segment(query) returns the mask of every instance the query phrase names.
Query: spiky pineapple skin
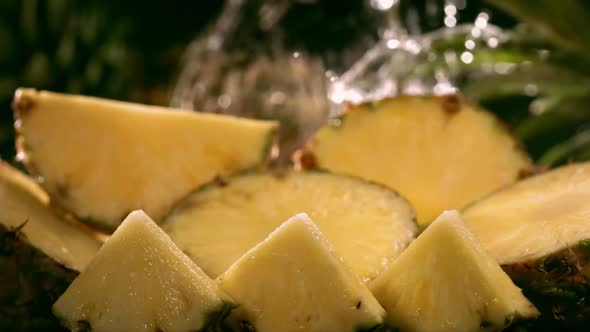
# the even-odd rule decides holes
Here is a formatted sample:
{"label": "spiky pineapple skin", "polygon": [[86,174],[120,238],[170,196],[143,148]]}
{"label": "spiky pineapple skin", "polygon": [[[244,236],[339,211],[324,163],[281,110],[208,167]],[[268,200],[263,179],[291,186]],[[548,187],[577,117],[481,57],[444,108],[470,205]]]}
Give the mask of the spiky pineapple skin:
{"label": "spiky pineapple skin", "polygon": [[29,244],[25,236],[18,230],[10,230],[0,224],[0,331],[65,331],[51,312],[51,307],[54,302],[65,290],[78,273],[63,266]]}
{"label": "spiky pineapple skin", "polygon": [[523,291],[524,295],[542,312],[539,319],[529,324],[528,330],[535,331],[587,331],[590,323],[590,240],[584,240],[573,246],[563,249],[539,259],[503,265],[502,268]]}

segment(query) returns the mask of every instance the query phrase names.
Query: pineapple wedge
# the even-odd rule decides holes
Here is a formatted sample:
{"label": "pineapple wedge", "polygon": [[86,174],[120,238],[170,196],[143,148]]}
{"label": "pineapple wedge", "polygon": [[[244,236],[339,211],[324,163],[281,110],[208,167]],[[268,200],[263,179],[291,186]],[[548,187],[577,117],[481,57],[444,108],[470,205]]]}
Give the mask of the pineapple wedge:
{"label": "pineapple wedge", "polygon": [[462,208],[467,204],[497,189],[514,182],[523,174],[528,173],[532,168],[530,160],[520,148],[518,142],[493,115],[460,100],[457,96],[435,97],[401,96],[355,107],[338,119],[321,129],[310,143],[308,151],[301,156],[303,167],[317,167],[339,173],[355,175],[390,186],[409,200],[416,209],[418,223],[424,228],[445,210]]}
{"label": "pineapple wedge", "polygon": [[92,233],[86,231],[53,213],[48,206],[48,197],[34,181],[19,171],[0,161],[0,331],[56,331],[60,326],[51,313],[51,305],[68,286],[78,273],[85,267],[100,248],[101,242],[94,237]]}
{"label": "pineapple wedge", "polygon": [[387,311],[389,324],[406,332],[457,332],[498,331],[517,318],[530,318],[538,316],[538,311],[522,294],[491,256],[485,252],[474,235],[465,225],[457,211],[446,211],[422,233],[373,285],[372,289],[374,294]]}
{"label": "pineapple wedge", "polygon": [[83,228],[72,221],[62,218],[49,209],[49,200],[46,193],[29,177],[4,162],[0,161],[0,225],[9,230],[19,229],[19,233],[31,245],[65,267],[77,271],[82,271],[100,248],[101,243],[92,232]]}
{"label": "pineapple wedge", "polygon": [[250,173],[211,183],[182,200],[164,221],[162,227],[167,231],[178,246],[213,278],[224,272],[227,268],[248,250],[262,240],[285,220],[298,213],[305,212],[312,218],[337,251],[364,281],[371,281],[392,261],[398,256],[415,237],[417,230],[414,220],[414,211],[407,201],[388,188],[352,177],[318,172],[292,172],[278,176],[268,173]]}
{"label": "pineapple wedge", "polygon": [[19,156],[31,172],[42,177],[42,184],[55,201],[84,220],[106,229],[113,230],[131,210],[142,209],[157,220],[165,214],[173,203],[198,186],[220,175],[255,166],[266,160],[276,132],[276,122],[242,119],[218,115],[192,112],[79,96],[66,95],[29,89],[18,89],[14,98],[15,128],[19,136],[17,145]]}
{"label": "pineapple wedge", "polygon": [[54,313],[68,329],[74,331],[113,332],[154,331],[217,331],[219,318],[224,316],[231,306],[216,284],[210,279],[187,257],[176,247],[165,233],[142,211],[134,211],[125,220],[100,250],[84,272],[80,274],[53,306]]}
{"label": "pineapple wedge", "polygon": [[218,278],[219,285],[240,304],[229,319],[233,324],[235,330],[241,330],[263,332],[338,332],[371,331],[382,323],[385,312],[364,284],[344,265],[342,261],[332,250],[320,231],[305,214],[299,214],[284,223],[264,240],[245,254]]}
{"label": "pineapple wedge", "polygon": [[586,330],[590,319],[590,272],[590,189],[590,163],[582,163],[568,165],[524,180],[512,186],[499,191],[466,208],[463,213],[466,223],[480,239],[484,248],[492,254],[514,281],[542,312],[547,321],[542,324],[555,330]]}

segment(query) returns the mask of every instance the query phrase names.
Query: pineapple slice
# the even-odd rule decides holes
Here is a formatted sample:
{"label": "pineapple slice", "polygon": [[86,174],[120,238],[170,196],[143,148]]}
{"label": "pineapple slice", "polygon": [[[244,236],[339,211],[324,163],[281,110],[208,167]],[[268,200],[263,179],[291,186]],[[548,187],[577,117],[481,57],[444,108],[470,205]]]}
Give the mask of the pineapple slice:
{"label": "pineapple slice", "polygon": [[192,194],[182,201],[165,220],[162,227],[168,232],[177,245],[212,277],[218,276],[248,250],[262,240],[285,220],[298,213],[304,212],[310,215],[338,252],[364,281],[373,280],[414,239],[417,232],[413,210],[406,200],[387,188],[352,177],[316,172],[291,172],[278,177],[268,173],[251,173],[231,178],[227,181],[215,182]]}
{"label": "pineapple slice", "polygon": [[60,326],[51,313],[51,305],[77,275],[88,263],[102,245],[92,234],[57,216],[48,207],[48,197],[33,180],[0,160],[0,331],[56,331]]}
{"label": "pineapple slice", "polygon": [[80,274],[53,306],[54,313],[69,330],[76,331],[110,332],[117,331],[131,332],[136,331],[215,331],[216,326],[208,325],[217,322],[217,317],[222,316],[230,306],[216,284],[210,279],[187,257],[179,250],[165,233],[143,211],[134,211],[125,220],[100,250],[84,272]]}
{"label": "pineapple slice", "polygon": [[264,161],[275,136],[276,122],[249,120],[211,114],[197,113],[87,97],[65,95],[20,88],[14,96],[15,127],[19,135],[19,155],[31,172],[42,177],[42,184],[57,203],[70,210],[81,219],[110,230],[114,229],[131,210],[143,209],[157,220],[165,214],[171,205],[194,188],[219,175],[254,166]]}
{"label": "pineapple slice", "polygon": [[482,244],[503,267],[515,282],[543,313],[545,318],[554,321],[543,324],[555,324],[552,330],[575,330],[578,323],[585,331],[590,320],[590,304],[587,300],[590,296],[590,204],[590,163],[581,163],[566,166],[529,178],[489,196],[465,209],[464,216],[466,223],[480,239]]}
{"label": "pineapple slice", "polygon": [[234,325],[234,329],[254,330],[258,332],[334,332],[371,331],[383,322],[384,311],[367,287],[346,267],[342,261],[332,250],[320,231],[305,214],[299,214],[284,223],[264,240],[245,254],[218,278],[219,285],[240,304],[230,318]]}
{"label": "pineapple slice", "polygon": [[20,234],[27,242],[38,250],[44,253],[61,265],[76,271],[82,271],[100,248],[101,243],[91,232],[84,229],[79,225],[73,224],[73,221],[63,219],[51,211],[48,206],[49,199],[46,194],[34,181],[0,160],[0,224],[7,230],[19,229]]}
{"label": "pineapple slice", "polygon": [[413,243],[408,248],[374,284],[372,289],[374,294],[387,311],[389,324],[408,332],[447,332],[498,331],[517,318],[530,318],[538,315],[536,308],[527,300],[491,256],[484,251],[473,234],[465,225],[456,211],[446,211]]}
{"label": "pineapple slice", "polygon": [[377,102],[360,105],[321,129],[310,143],[310,150],[301,157],[302,166],[323,168],[334,172],[354,175],[385,184],[397,190],[411,202],[416,209],[418,223],[422,226],[428,225],[444,210],[462,208],[468,203],[517,180],[519,176],[532,168],[529,159],[520,149],[514,138],[493,115],[459,100],[456,96],[438,97],[417,97],[403,96]]}

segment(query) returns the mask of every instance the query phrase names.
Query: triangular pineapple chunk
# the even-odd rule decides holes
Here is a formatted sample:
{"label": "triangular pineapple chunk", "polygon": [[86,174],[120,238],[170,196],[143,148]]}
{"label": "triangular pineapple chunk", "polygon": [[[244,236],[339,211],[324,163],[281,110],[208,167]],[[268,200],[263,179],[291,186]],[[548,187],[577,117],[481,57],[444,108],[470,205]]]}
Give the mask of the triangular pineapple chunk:
{"label": "triangular pineapple chunk", "polygon": [[97,332],[127,331],[198,331],[202,330],[226,311],[229,306],[217,285],[210,279],[185,255],[180,251],[163,231],[143,211],[135,211],[130,214],[117,230],[103,246],[84,272],[79,275],[54,305],[53,311],[66,327],[74,331],[80,330]]}
{"label": "triangular pineapple chunk", "polygon": [[369,329],[381,324],[383,320],[384,310],[366,287],[344,264],[333,252],[318,228],[305,214],[299,214],[284,223],[265,240],[250,250],[237,261],[218,279],[221,288],[234,298],[239,305],[230,318],[238,327],[254,328],[258,332],[288,332],[295,331],[318,332],[343,332]]}
{"label": "triangular pineapple chunk", "polygon": [[491,256],[485,252],[472,232],[465,225],[457,211],[446,211],[422,234],[406,250],[372,286],[373,292],[388,313],[388,324],[407,332],[448,332],[495,331],[500,330],[507,324],[518,318],[528,318],[538,315],[536,308],[527,300]]}
{"label": "triangular pineapple chunk", "polygon": [[112,231],[130,211],[142,209],[158,222],[171,205],[195,188],[219,175],[226,175],[235,171],[256,166],[266,160],[276,132],[276,123],[212,114],[201,113],[87,97],[67,95],[29,89],[18,89],[14,101],[16,131],[19,135],[18,142],[19,156],[33,174],[43,177],[42,184],[56,202],[74,213],[81,219]]}

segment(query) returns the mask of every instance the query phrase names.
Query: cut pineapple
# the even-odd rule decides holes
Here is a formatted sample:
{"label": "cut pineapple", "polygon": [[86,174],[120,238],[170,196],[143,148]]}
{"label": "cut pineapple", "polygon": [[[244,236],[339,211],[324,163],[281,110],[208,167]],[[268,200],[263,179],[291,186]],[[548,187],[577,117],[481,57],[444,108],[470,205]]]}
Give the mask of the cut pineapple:
{"label": "cut pineapple", "polygon": [[225,272],[218,280],[220,286],[240,304],[230,318],[235,328],[248,327],[258,332],[329,332],[368,331],[383,323],[384,310],[363,283],[349,270],[332,250],[320,231],[305,214],[299,214],[283,224],[263,241],[246,253]]}
{"label": "cut pineapple", "polygon": [[157,220],[169,209],[170,205],[196,187],[218,175],[257,165],[265,159],[275,135],[276,122],[250,120],[210,114],[198,113],[78,96],[72,96],[20,88],[15,95],[15,127],[19,135],[19,155],[32,172],[42,177],[44,186],[56,202],[75,213],[78,217],[105,228],[114,229],[130,210],[143,209]]}
{"label": "cut pineapple", "polygon": [[302,159],[303,166],[312,166],[330,170],[335,172],[355,175],[385,184],[397,190],[415,206],[419,225],[426,226],[444,210],[461,208],[484,195],[513,182],[522,174],[532,168],[529,159],[520,149],[516,141],[493,115],[461,101],[455,96],[439,97],[415,97],[403,96],[372,103],[360,105],[320,130],[310,144],[310,149]]}
{"label": "cut pineapple", "polygon": [[88,263],[100,247],[100,242],[91,234],[57,216],[48,209],[48,197],[33,180],[0,160],[0,331],[55,331],[59,326],[51,313],[51,305],[75,277]]}
{"label": "cut pineapple", "polygon": [[390,324],[406,332],[450,332],[498,331],[518,317],[525,318],[536,317],[538,313],[534,306],[527,300],[491,256],[484,251],[473,234],[464,224],[456,211],[446,211],[414,242],[407,249],[373,285],[373,292],[388,313],[388,320]]}
{"label": "cut pineapple", "polygon": [[192,194],[179,204],[164,222],[163,227],[179,247],[211,276],[215,277],[223,272],[244,253],[264,238],[290,216],[303,212],[310,215],[338,252],[364,281],[374,279],[414,238],[417,232],[413,209],[405,200],[389,189],[352,177],[316,172],[285,173],[281,178],[268,173],[252,173],[234,177],[226,181],[213,183]]}
{"label": "cut pineapple", "polygon": [[590,163],[582,163],[569,165],[522,181],[510,187],[495,193],[465,209],[464,216],[467,224],[481,240],[483,245],[496,259],[515,282],[543,313],[545,318],[556,320],[545,324],[554,324],[554,330],[566,329],[575,330],[578,323],[585,331],[590,320],[590,305],[587,300],[590,296],[590,205]]}
{"label": "cut pineapple", "polygon": [[19,229],[21,234],[29,244],[47,255],[60,264],[76,271],[81,271],[88,263],[100,248],[101,242],[90,233],[54,214],[48,207],[48,197],[36,183],[25,175],[0,160],[0,224],[9,230]]}
{"label": "cut pineapple", "polygon": [[163,231],[143,211],[135,211],[130,214],[100,250],[87,269],[78,276],[53,307],[54,312],[67,328],[73,331],[111,332],[116,331],[130,332],[137,331],[218,331],[207,326],[212,322],[216,322],[218,316],[226,313],[228,306],[224,296],[213,281],[206,276],[193,262],[180,251]]}
{"label": "cut pineapple", "polygon": [[464,210],[465,221],[480,239],[483,245],[497,260],[501,265],[537,259],[564,248],[590,238],[590,177],[590,162],[562,167],[550,172],[535,176],[495,193],[468,207]]}

